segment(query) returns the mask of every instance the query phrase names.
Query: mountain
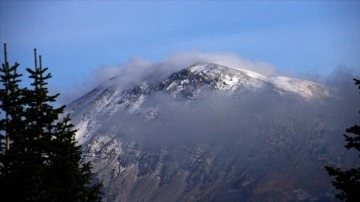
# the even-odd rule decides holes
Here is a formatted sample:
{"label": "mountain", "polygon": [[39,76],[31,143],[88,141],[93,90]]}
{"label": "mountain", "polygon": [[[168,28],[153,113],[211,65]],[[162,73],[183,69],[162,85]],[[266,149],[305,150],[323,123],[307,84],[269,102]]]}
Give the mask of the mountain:
{"label": "mountain", "polygon": [[[268,77],[248,70],[234,69],[212,63],[199,63],[176,72],[164,78],[155,73],[146,75],[139,81],[135,81],[126,85],[121,85],[121,76],[114,77],[68,105],[67,112],[71,114],[74,125],[78,130],[76,138],[83,147],[85,160],[93,163],[96,177],[104,183],[104,201],[311,201],[331,201],[334,191],[331,187],[330,179],[324,170],[323,165],[350,166],[356,164],[356,155],[352,153],[344,153],[341,133],[344,131],[343,122],[353,117],[346,117],[330,106],[337,100],[338,92],[328,87],[308,81],[289,77]],[[334,120],[334,116],[341,116],[341,121]]]}

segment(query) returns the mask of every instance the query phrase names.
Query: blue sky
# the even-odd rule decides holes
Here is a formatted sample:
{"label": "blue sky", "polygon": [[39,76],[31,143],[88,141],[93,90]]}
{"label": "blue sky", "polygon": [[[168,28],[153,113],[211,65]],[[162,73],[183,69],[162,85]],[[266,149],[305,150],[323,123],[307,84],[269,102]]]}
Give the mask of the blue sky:
{"label": "blue sky", "polygon": [[126,64],[130,58],[138,57],[151,61],[158,61],[167,56],[179,52],[230,53],[252,61],[262,61],[272,64],[278,71],[293,75],[307,73],[327,75],[335,68],[343,65],[360,70],[360,1],[213,1],[83,1],[0,1],[0,42],[8,44],[9,59],[13,62],[18,61],[24,69],[32,65],[33,50],[35,46],[42,55],[45,65],[51,67],[54,85],[68,90],[76,83],[88,77],[100,67]]}

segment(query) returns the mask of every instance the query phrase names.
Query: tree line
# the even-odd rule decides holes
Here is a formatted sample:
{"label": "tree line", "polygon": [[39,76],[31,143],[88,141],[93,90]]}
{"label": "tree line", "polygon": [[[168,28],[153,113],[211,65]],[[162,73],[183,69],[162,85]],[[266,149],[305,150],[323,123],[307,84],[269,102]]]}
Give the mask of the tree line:
{"label": "tree line", "polygon": [[47,87],[48,81],[52,76],[49,72],[47,67],[43,67],[41,55],[37,55],[36,49],[34,49],[34,67],[25,69],[31,82],[30,87],[20,87],[23,75],[19,73],[19,64],[10,65],[8,61],[6,44],[4,44],[4,62],[0,70],[0,118],[0,201],[100,201],[102,184],[94,180],[90,162],[80,164],[82,153],[81,146],[76,144],[75,135],[76,131],[71,123],[69,115],[63,115],[65,106],[57,107],[52,106],[60,94],[50,95]]}

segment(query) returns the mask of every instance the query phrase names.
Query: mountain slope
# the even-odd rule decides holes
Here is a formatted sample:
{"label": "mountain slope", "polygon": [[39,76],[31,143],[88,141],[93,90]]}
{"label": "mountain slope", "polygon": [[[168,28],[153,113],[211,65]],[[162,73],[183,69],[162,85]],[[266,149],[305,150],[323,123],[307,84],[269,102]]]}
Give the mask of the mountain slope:
{"label": "mountain slope", "polygon": [[88,129],[95,128],[96,122],[88,123],[96,116],[106,116],[114,114],[121,110],[128,109],[130,113],[137,112],[140,107],[146,117],[147,116],[156,116],[156,109],[146,106],[141,107],[143,103],[149,95],[160,92],[184,99],[190,99],[195,98],[200,92],[211,90],[224,91],[231,94],[235,92],[235,94],[244,91],[262,90],[266,88],[279,94],[295,94],[308,99],[328,97],[334,91],[324,86],[308,81],[284,77],[266,77],[260,74],[246,70],[238,70],[210,63],[201,63],[184,69],[171,75],[164,81],[150,85],[151,81],[146,80],[141,83],[129,85],[124,88],[123,86],[119,87],[116,81],[116,77],[91,91],[91,92],[69,104],[68,111],[72,114],[74,122],[78,124],[79,131],[77,137],[78,141],[83,142],[83,133],[89,133]]}
{"label": "mountain slope", "polygon": [[332,190],[329,178],[322,168],[324,164],[347,165],[354,165],[355,155],[346,156],[340,152],[343,127],[331,118],[337,111],[332,112],[327,104],[335,94],[333,89],[308,81],[285,77],[267,77],[251,71],[234,69],[215,64],[200,63],[181,70],[160,81],[152,76],[147,77],[142,81],[119,87],[116,76],[66,107],[78,131],[77,140],[83,145],[85,161],[92,161],[98,178],[104,181],[105,189],[105,201],[269,201],[292,201],[330,199]]}

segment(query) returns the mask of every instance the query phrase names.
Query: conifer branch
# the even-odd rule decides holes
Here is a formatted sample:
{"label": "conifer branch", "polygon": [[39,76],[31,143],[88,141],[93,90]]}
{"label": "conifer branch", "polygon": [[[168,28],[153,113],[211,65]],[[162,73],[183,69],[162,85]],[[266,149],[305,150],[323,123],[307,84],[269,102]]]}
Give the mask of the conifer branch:
{"label": "conifer branch", "polygon": [[[9,74],[9,67],[7,59],[7,50],[6,43],[4,43],[4,62],[5,62],[4,66],[5,74]],[[10,137],[8,129],[6,129],[5,139],[6,147],[6,151],[9,151],[10,149]],[[5,113],[6,127],[8,127],[9,115],[7,111]],[[5,91],[7,95],[8,93],[8,86],[5,82]]]}
{"label": "conifer branch", "polygon": [[42,58],[40,54],[39,56],[39,67],[41,71],[42,69]]}
{"label": "conifer branch", "polygon": [[7,52],[6,43],[4,43],[4,55],[5,67],[7,63]]}
{"label": "conifer branch", "polygon": [[35,47],[34,52],[34,58],[35,66],[35,70],[37,70],[38,69],[37,64],[37,50]]}

